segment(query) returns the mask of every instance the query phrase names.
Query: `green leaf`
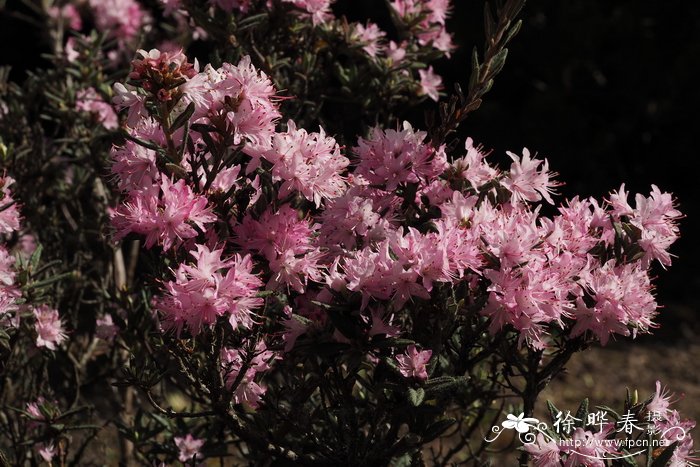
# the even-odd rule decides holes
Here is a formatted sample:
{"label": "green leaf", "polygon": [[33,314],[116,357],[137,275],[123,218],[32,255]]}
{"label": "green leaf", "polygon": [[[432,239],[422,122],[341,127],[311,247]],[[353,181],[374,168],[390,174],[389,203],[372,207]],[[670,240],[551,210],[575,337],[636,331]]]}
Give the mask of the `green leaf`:
{"label": "green leaf", "polygon": [[466,384],[470,377],[459,377],[453,379],[453,381],[440,384],[436,384],[426,389],[427,394],[431,397],[436,396],[443,396],[453,392],[457,390]]}
{"label": "green leaf", "polygon": [[489,72],[488,76],[493,77],[497,75],[503,68],[505,64],[508,53],[508,49],[504,48],[495,55],[491,61],[489,65]]}
{"label": "green leaf", "polygon": [[38,268],[39,262],[41,258],[43,247],[40,243],[32,254],[29,260],[29,266],[32,271],[34,271]]}
{"label": "green leaf", "polygon": [[582,425],[584,428],[588,417],[589,409],[589,400],[590,399],[586,398],[581,403],[576,413],[575,417],[581,420],[582,420]]}
{"label": "green leaf", "polygon": [[518,20],[510,29],[507,34],[504,41],[504,45],[508,43],[517,35],[520,30],[522,26],[522,20]]}
{"label": "green leaf", "polygon": [[551,419],[554,420],[556,419],[558,414],[561,412],[551,401],[547,400],[546,404],[550,415]]}
{"label": "green leaf", "polygon": [[417,407],[421,405],[425,397],[425,390],[422,388],[414,389],[409,387],[408,392],[408,397],[409,401],[413,406]]}
{"label": "green leaf", "polygon": [[192,116],[195,110],[195,105],[192,101],[183,112],[178,116],[170,127],[170,131],[173,132],[178,129],[184,126],[189,120]]}

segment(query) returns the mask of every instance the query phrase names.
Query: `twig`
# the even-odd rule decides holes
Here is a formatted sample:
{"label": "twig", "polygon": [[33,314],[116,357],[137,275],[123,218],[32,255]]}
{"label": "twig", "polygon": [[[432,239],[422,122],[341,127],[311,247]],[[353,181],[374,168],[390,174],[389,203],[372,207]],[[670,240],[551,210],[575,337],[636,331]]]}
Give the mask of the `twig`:
{"label": "twig", "polygon": [[485,27],[486,43],[483,63],[479,63],[478,53],[475,46],[472,56],[472,70],[469,82],[467,96],[462,95],[461,88],[457,87],[457,95],[453,95],[447,103],[443,103],[440,108],[441,123],[430,131],[430,139],[433,146],[438,147],[442,145],[450,134],[454,132],[462,121],[472,112],[479,108],[483,97],[492,87],[494,77],[502,70],[509,50],[505,47],[520,29],[522,21],[513,22],[524,5],[525,0],[507,0],[504,6],[497,9],[498,22],[494,22],[489,3],[485,3]]}

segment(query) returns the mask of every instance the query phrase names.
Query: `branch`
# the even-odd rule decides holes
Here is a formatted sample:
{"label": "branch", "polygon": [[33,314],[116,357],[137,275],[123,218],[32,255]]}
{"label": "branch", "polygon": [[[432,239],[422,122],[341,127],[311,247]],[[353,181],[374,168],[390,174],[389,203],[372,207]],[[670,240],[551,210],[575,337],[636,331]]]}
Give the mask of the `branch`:
{"label": "branch", "polygon": [[485,3],[485,34],[486,38],[485,51],[482,63],[480,63],[477,48],[474,48],[472,56],[472,70],[469,82],[467,96],[463,94],[461,88],[457,85],[456,95],[451,96],[450,101],[440,105],[440,126],[431,128],[431,142],[434,147],[440,147],[449,135],[454,132],[462,121],[472,112],[479,108],[483,97],[492,87],[494,78],[502,70],[509,50],[505,47],[521,28],[522,20],[514,21],[524,5],[526,0],[508,0],[501,8],[497,8],[498,23],[494,21],[489,3]]}

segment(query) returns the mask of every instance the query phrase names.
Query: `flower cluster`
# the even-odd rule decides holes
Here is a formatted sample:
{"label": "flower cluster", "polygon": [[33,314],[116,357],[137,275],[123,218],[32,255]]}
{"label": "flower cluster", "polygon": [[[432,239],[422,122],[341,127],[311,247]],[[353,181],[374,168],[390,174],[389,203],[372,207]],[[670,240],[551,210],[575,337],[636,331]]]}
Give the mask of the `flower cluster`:
{"label": "flower cluster", "polygon": [[96,27],[98,30],[107,34],[118,42],[120,49],[125,51],[128,50],[129,44],[133,43],[149,21],[149,16],[136,0],[89,0],[88,4],[91,8]]}
{"label": "flower cluster", "polygon": [[276,357],[274,353],[266,348],[265,344],[259,341],[253,351],[224,348],[221,353],[221,369],[227,388],[233,389],[233,400],[235,404],[244,404],[255,409],[260,404],[262,397],[266,391],[265,387],[255,381],[257,375],[269,370],[272,362]]}
{"label": "flower cluster", "polygon": [[446,21],[449,15],[450,7],[450,0],[392,0],[390,4],[396,14],[408,24],[413,25],[413,30],[421,45],[431,45],[449,56],[454,47],[451,36],[447,31],[445,27]]}
{"label": "flower cluster", "polygon": [[[678,212],[670,195],[653,188],[650,197],[637,195],[634,209],[628,203],[624,187],[604,202],[574,198],[559,207],[556,216],[543,217],[539,203],[552,203],[557,184],[546,160],[538,160],[525,148],[521,156],[510,152],[511,167],[503,172],[487,162],[485,153],[468,139],[463,157],[448,161],[443,147],[435,148],[406,122],[401,130],[374,129],[345,157],[332,137],[300,129],[290,120],[283,132],[275,129],[279,115],[271,82],[245,59],[238,65],[224,64],[218,71],[209,66],[199,74],[180,52],[170,55],[151,50],[134,61],[132,98],[117,97],[118,104],[139,116],[128,128],[134,138],[113,150],[113,171],[126,198],[111,217],[119,239],[132,232],[144,236],[146,245],[189,251],[197,265],[181,264],[174,272],[176,280],[165,282],[165,295],[156,301],[167,329],[196,333],[225,315],[234,327],[254,325],[253,310],[263,302],[254,295],[265,281],[268,289],[313,296],[330,305],[359,294],[363,308],[384,309],[381,314],[401,312],[407,303],[431,299],[442,286],[465,284],[475,293],[486,293],[481,314],[489,319],[491,333],[515,328],[522,343],[539,349],[550,346],[554,335],[594,337],[605,345],[612,335],[634,335],[651,329],[656,311],[648,270],[652,261],[670,264],[669,246],[677,237]],[[171,126],[174,118],[153,107],[175,114],[190,111],[189,134]],[[162,88],[147,84],[168,82],[172,102],[162,107]]]}
{"label": "flower cluster", "polygon": [[[0,324],[15,327],[19,326],[20,312],[28,308],[28,305],[18,305],[18,299],[22,298],[22,293],[16,282],[17,273],[15,266],[17,261],[15,257],[7,248],[4,243],[0,243]],[[64,331],[63,323],[57,310],[43,304],[33,308],[34,322],[34,328],[37,334],[36,345],[54,351],[67,337]],[[19,208],[10,188],[14,181],[11,177],[6,175],[0,178],[0,235],[9,235],[19,231],[21,226]],[[20,245],[20,255],[30,255],[36,247],[31,236],[23,236]]]}
{"label": "flower cluster", "polygon": [[[22,295],[16,284],[15,258],[8,250],[4,243],[0,241],[0,324],[5,325],[7,321],[12,322],[12,314],[17,311],[17,299]],[[4,175],[0,179],[0,238],[12,234],[20,229],[20,215],[17,203],[10,188],[14,181],[11,177]]]}
{"label": "flower cluster", "polygon": [[239,326],[250,328],[253,323],[253,310],[262,304],[262,299],[256,297],[256,293],[262,284],[261,280],[252,273],[253,264],[250,256],[241,257],[239,254],[232,258],[222,259],[223,249],[211,250],[203,245],[197,245],[197,250],[191,253],[197,263],[190,265],[183,262],[175,272],[176,279],[164,284],[166,294],[156,301],[156,306],[164,313],[164,328],[175,330],[179,336],[185,324],[195,334],[203,327],[213,324],[219,316],[226,316],[234,330]]}

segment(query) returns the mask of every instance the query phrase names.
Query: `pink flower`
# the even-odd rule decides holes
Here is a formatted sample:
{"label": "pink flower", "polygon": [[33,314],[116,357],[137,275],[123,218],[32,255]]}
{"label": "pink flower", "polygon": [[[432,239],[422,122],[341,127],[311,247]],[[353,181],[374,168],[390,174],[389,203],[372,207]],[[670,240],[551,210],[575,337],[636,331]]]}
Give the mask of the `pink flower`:
{"label": "pink flower", "polygon": [[353,249],[359,241],[380,241],[386,238],[388,231],[393,220],[393,209],[374,196],[375,191],[361,186],[354,186],[349,189],[341,196],[326,203],[326,208],[321,215],[319,239],[325,247],[333,249],[341,245],[347,248]]}
{"label": "pink flower", "polygon": [[165,294],[155,299],[155,307],[164,314],[163,324],[166,329],[174,330],[179,336],[186,324],[192,334],[198,334],[203,326],[211,326],[219,316],[228,316],[229,323],[235,330],[239,325],[249,329],[253,323],[253,310],[263,304],[263,299],[256,296],[263,282],[252,273],[253,265],[251,257],[236,255],[230,258],[222,259],[223,249],[212,250],[202,245],[198,245],[192,254],[197,265],[182,263],[175,272],[176,279],[165,284]]}
{"label": "pink flower", "polygon": [[601,460],[612,455],[619,454],[614,443],[605,442],[606,438],[615,428],[614,424],[610,423],[605,426],[603,430],[595,433],[578,428],[574,431],[570,443],[562,446],[561,451],[569,455],[568,456],[564,467],[577,467],[583,465],[590,467],[605,467],[605,461]]}
{"label": "pink flower", "polygon": [[670,411],[670,407],[672,395],[665,387],[662,391],[661,382],[657,380],[656,383],[656,391],[652,400],[647,404],[646,409],[649,413],[660,416],[664,419],[667,418]]}
{"label": "pink flower", "polygon": [[64,331],[62,322],[58,310],[51,308],[47,305],[40,305],[33,310],[35,318],[35,329],[37,333],[37,338],[36,343],[37,347],[45,347],[50,350],[54,351],[67,337]]}
{"label": "pink flower", "polygon": [[582,297],[576,300],[577,307],[574,315],[576,322],[571,332],[572,337],[580,335],[587,331],[592,332],[604,346],[608,341],[611,334],[634,335],[639,332],[646,332],[653,325],[652,320],[656,312],[657,305],[650,291],[651,286],[649,277],[644,270],[637,265],[631,264],[616,266],[612,260],[583,278],[585,294],[590,297],[591,305]]}
{"label": "pink flower", "polygon": [[369,22],[366,27],[360,23],[356,23],[354,26],[354,30],[351,37],[358,42],[359,42],[365,52],[371,57],[376,58],[378,54],[382,52],[383,48],[381,41],[387,34],[379,28],[377,24]]}
{"label": "pink flower", "polygon": [[116,129],[118,126],[118,118],[111,105],[104,101],[98,94],[94,88],[86,88],[88,89],[78,90],[76,98],[76,109],[83,112],[88,112],[94,114],[99,122],[107,129]]}
{"label": "pink flower", "polygon": [[43,397],[39,397],[35,402],[31,402],[26,404],[26,410],[33,419],[38,420],[45,420],[46,418],[39,408],[39,406],[45,405],[45,401]]}
{"label": "pink flower", "polygon": [[477,189],[486,183],[496,178],[499,172],[488,164],[485,159],[487,155],[480,146],[475,146],[472,138],[467,138],[465,144],[465,148],[467,152],[464,157],[453,160],[452,167],[458,177],[465,179],[470,182],[473,188]]}
{"label": "pink flower", "polygon": [[523,447],[529,454],[533,456],[534,466],[537,467],[561,467],[561,458],[559,446],[555,440],[546,440],[542,433],[537,434],[536,443],[526,443]]}
{"label": "pink flower", "polygon": [[451,7],[450,0],[428,0],[426,5],[429,10],[431,14],[429,20],[436,23],[444,25],[449,13]]}
{"label": "pink flower", "polygon": [[428,379],[427,369],[427,365],[432,355],[432,350],[418,351],[414,345],[409,345],[403,355],[396,356],[399,365],[399,369],[402,375],[407,378],[414,378],[422,381]]}
{"label": "pink flower", "polygon": [[236,65],[225,63],[218,70],[208,65],[201,73],[191,77],[188,81],[181,85],[181,89],[185,94],[185,101],[194,102],[196,107],[193,118],[196,120],[201,118],[203,122],[225,119],[234,137],[234,144],[244,144],[244,152],[254,158],[247,168],[248,174],[259,165],[260,157],[272,148],[272,138],[275,133],[275,125],[281,115],[276,104],[275,88],[269,78],[252,65],[250,58],[246,56]]}
{"label": "pink flower", "polygon": [[[630,212],[625,209],[631,219],[630,222],[641,229],[641,237],[639,244],[645,252],[642,262],[643,266],[648,267],[653,260],[657,260],[664,266],[671,265],[671,256],[668,252],[669,247],[679,238],[677,222],[683,216],[676,208],[676,204],[671,194],[661,192],[657,186],[653,185],[649,198],[637,193],[635,197],[635,208]],[[617,205],[612,200],[614,208]],[[620,191],[624,191],[624,184]]]}
{"label": "pink flower", "polygon": [[377,335],[384,335],[387,337],[395,337],[401,334],[401,330],[399,326],[393,325],[391,323],[393,315],[386,316],[380,309],[374,309],[371,311],[370,322],[371,326],[367,334],[371,337]]}
{"label": "pink flower", "polygon": [[113,341],[116,336],[119,332],[120,328],[114,323],[111,315],[106,314],[101,318],[96,319],[96,326],[95,335],[99,338],[105,340],[109,342]]}
{"label": "pink flower", "polygon": [[120,110],[126,108],[128,108],[127,125],[131,127],[135,127],[140,119],[149,116],[145,106],[146,96],[140,95],[136,89],[131,86],[120,83],[115,83],[113,87],[114,92],[114,96],[112,99],[113,104]]}
{"label": "pink flower", "polygon": [[531,158],[530,152],[524,147],[522,159],[510,151],[507,153],[513,161],[510,172],[501,183],[513,193],[513,197],[517,200],[536,202],[543,198],[551,204],[554,204],[550,194],[554,193],[553,189],[559,184],[550,179],[557,174],[548,171],[550,170],[546,158],[543,162]]}
{"label": "pink flower", "polygon": [[426,95],[436,102],[439,100],[439,91],[443,89],[442,78],[434,72],[431,65],[427,70],[418,70],[420,77],[420,88],[419,95]]}
{"label": "pink flower", "polygon": [[666,418],[655,423],[655,427],[660,435],[660,439],[665,440],[667,446],[677,442],[679,443],[673,453],[673,455],[668,464],[671,467],[683,467],[690,466],[700,459],[698,452],[693,449],[694,444],[693,439],[689,432],[695,427],[696,421],[688,419],[685,420],[681,419],[680,415],[676,410],[672,410],[668,414]]}
{"label": "pink flower", "polygon": [[109,33],[123,45],[135,38],[148,18],[146,14],[135,0],[89,0],[89,4],[94,12],[95,23],[98,30]]}
{"label": "pink flower", "polygon": [[423,7],[422,3],[426,3],[419,0],[391,0],[390,3],[391,7],[397,12],[399,16],[404,17],[411,15],[418,15]]}
{"label": "pink flower", "polygon": [[196,460],[198,456],[201,456],[200,450],[206,441],[195,438],[190,434],[183,437],[175,437],[174,441],[179,451],[178,461],[185,463],[194,459]]}
{"label": "pink flower", "polygon": [[14,183],[14,179],[6,175],[0,177],[0,234],[10,234],[20,229],[20,215],[18,206],[9,187]]}
{"label": "pink flower", "polygon": [[[270,364],[276,357],[274,353],[268,350],[263,342],[259,341],[256,345],[255,351],[250,355],[243,351],[232,349],[223,349],[221,355],[222,372],[228,389],[232,389],[233,384],[239,381],[238,386],[233,389],[233,395],[234,403],[239,404],[245,404],[253,408],[257,408],[260,404],[263,396],[266,392],[266,388],[255,381],[256,375],[266,371],[270,368]],[[240,379],[240,372],[243,370],[244,364],[246,368],[244,376]]]}
{"label": "pink flower", "polygon": [[409,183],[426,182],[440,175],[447,166],[446,157],[443,147],[436,149],[425,143],[426,133],[421,131],[414,131],[409,122],[404,122],[402,131],[374,128],[368,139],[359,138],[357,147],[352,150],[359,156],[360,160],[354,175],[365,177],[372,185],[384,185],[385,191],[393,191],[402,183]]}
{"label": "pink flower", "polygon": [[278,198],[283,199],[293,191],[297,191],[310,201],[312,201],[319,207],[323,199],[330,199],[338,197],[344,192],[346,184],[342,174],[349,164],[349,160],[341,155],[339,147],[334,138],[326,136],[322,128],[319,133],[308,133],[302,129],[297,129],[295,124],[290,119],[287,132],[276,134],[273,138],[273,148],[263,156],[273,164],[272,172],[273,180],[283,182],[279,190]]}
{"label": "pink flower", "polygon": [[323,255],[315,244],[313,237],[318,226],[310,223],[308,219],[298,219],[297,211],[285,204],[280,210],[275,213],[267,210],[258,221],[249,216],[245,217],[240,225],[233,228],[237,238],[236,242],[248,250],[259,253],[266,258],[273,273],[267,285],[268,289],[276,289],[281,285],[286,285],[303,294],[309,279],[320,283],[323,279],[320,270],[319,262]]}
{"label": "pink flower", "polygon": [[404,43],[398,44],[394,41],[390,41],[388,47],[386,51],[387,58],[391,60],[394,65],[399,65],[404,59],[406,55],[406,44]]}
{"label": "pink flower", "polygon": [[15,280],[16,272],[14,267],[16,261],[15,257],[8,252],[4,245],[0,244],[0,325],[7,325],[15,327],[19,325],[19,313],[13,317],[12,313],[17,311],[17,299],[21,298],[22,293],[15,284]]}
{"label": "pink flower", "polygon": [[63,21],[69,28],[77,31],[82,28],[82,19],[75,5],[68,3],[61,8],[54,6],[49,9],[48,13],[51,18],[58,21]]}
{"label": "pink flower", "polygon": [[204,232],[204,225],[215,221],[216,217],[208,206],[208,201],[206,197],[194,194],[191,188],[182,179],[174,183],[167,178],[162,178],[160,183],[139,191],[132,191],[127,202],[117,207],[112,214],[112,223],[116,230],[116,236],[118,240],[133,232],[146,236],[145,247],[149,248],[156,244],[161,244],[166,251],[184,240],[196,237],[198,233],[194,226]]}
{"label": "pink flower", "polygon": [[52,460],[55,456],[57,452],[55,447],[53,443],[48,444],[37,444],[38,453],[42,459],[46,462],[50,464]]}
{"label": "pink flower", "polygon": [[118,189],[127,192],[137,191],[145,187],[151,186],[160,181],[161,175],[156,166],[156,155],[154,150],[145,148],[130,141],[126,141],[123,147],[113,147],[111,151],[112,163],[111,171],[117,178]]}
{"label": "pink flower", "polygon": [[64,52],[66,56],[66,60],[70,63],[75,63],[80,56],[80,52],[76,49],[77,43],[76,38],[72,36],[67,39],[65,47]]}
{"label": "pink flower", "polygon": [[330,7],[333,0],[282,0],[283,2],[291,4],[303,11],[305,15],[310,17],[314,25],[317,25],[329,21],[333,16]]}

